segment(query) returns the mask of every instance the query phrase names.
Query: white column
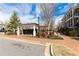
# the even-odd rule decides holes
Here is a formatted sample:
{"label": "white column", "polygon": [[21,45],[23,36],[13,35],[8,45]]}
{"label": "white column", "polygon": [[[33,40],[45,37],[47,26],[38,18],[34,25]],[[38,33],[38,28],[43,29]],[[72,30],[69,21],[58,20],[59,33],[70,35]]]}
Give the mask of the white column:
{"label": "white column", "polygon": [[33,36],[37,36],[36,35],[35,24],[34,26],[33,24]]}
{"label": "white column", "polygon": [[17,34],[19,37],[20,33],[20,29],[21,28],[17,27]]}
{"label": "white column", "polygon": [[21,33],[23,36],[23,28],[21,28]]}

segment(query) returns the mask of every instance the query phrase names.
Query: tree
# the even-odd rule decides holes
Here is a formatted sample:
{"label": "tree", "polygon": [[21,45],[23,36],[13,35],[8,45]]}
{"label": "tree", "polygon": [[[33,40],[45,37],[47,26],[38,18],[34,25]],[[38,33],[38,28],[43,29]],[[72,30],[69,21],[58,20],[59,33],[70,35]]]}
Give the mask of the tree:
{"label": "tree", "polygon": [[44,4],[40,4],[40,6],[41,18],[44,23],[44,24],[48,26],[48,33],[49,35],[49,30],[50,30],[54,29],[53,24],[54,26],[54,18],[53,20],[54,16],[54,8],[55,4],[53,3],[42,3]]}
{"label": "tree", "polygon": [[20,21],[18,16],[17,15],[15,11],[11,16],[10,19],[9,23],[7,25],[8,30],[14,31],[18,28],[16,27],[20,25]]}

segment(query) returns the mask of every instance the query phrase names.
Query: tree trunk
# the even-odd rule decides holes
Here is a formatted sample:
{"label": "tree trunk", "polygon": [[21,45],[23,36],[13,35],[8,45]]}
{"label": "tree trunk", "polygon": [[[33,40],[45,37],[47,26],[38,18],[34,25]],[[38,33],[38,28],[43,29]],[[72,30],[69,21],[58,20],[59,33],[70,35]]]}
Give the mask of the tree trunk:
{"label": "tree trunk", "polygon": [[48,25],[48,34],[49,36],[50,32],[49,29],[50,31],[51,20],[49,20]]}

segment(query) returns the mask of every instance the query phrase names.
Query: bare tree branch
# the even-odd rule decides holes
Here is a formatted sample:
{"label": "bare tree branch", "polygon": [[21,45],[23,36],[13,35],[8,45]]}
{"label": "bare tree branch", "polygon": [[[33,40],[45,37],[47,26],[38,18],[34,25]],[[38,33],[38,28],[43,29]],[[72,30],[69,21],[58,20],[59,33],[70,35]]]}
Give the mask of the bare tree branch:
{"label": "bare tree branch", "polygon": [[[54,18],[53,20],[54,16],[54,8],[55,4],[53,3],[44,3],[40,4],[40,9],[42,22],[43,20],[48,27],[48,30],[51,30],[51,27],[54,23]],[[49,33],[49,32],[48,31],[48,33]]]}

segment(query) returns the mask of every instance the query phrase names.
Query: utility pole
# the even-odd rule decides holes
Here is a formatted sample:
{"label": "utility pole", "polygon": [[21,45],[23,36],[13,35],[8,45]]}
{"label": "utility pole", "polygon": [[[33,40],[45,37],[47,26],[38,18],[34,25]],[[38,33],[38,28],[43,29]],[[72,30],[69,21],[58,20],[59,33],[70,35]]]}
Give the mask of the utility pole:
{"label": "utility pole", "polygon": [[39,19],[39,15],[38,17],[38,37],[40,37],[40,30]]}

